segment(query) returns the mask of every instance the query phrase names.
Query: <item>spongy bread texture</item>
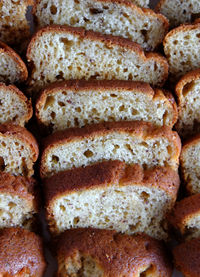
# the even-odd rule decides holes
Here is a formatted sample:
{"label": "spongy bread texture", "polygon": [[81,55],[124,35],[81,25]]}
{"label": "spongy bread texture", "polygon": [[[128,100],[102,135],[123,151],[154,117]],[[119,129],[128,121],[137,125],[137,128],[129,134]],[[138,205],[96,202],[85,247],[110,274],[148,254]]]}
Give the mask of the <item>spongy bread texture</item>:
{"label": "spongy bread texture", "polygon": [[180,135],[184,138],[188,136],[194,135],[200,131],[200,97],[199,93],[200,87],[200,70],[198,69],[193,71],[192,71],[183,76],[179,82],[177,83],[175,91],[177,97],[178,103],[178,120],[176,124],[176,129]]}
{"label": "spongy bread texture", "polygon": [[0,19],[1,17],[0,26],[0,40],[10,45],[14,46],[23,44],[25,40],[27,40],[30,36],[30,27],[26,17],[27,10],[29,6],[33,6],[34,4],[34,0],[22,0],[18,1],[8,0],[2,0],[0,3]]}
{"label": "spongy bread texture", "polygon": [[141,7],[143,7],[148,8],[149,6],[149,4],[150,0],[132,0],[130,1],[137,5]]}
{"label": "spongy bread texture", "polygon": [[32,107],[31,100],[28,100],[27,98],[16,86],[12,85],[7,85],[3,83],[0,83],[0,124],[4,123],[8,123],[12,122],[17,125],[24,126],[25,123],[32,117],[33,111]]}
{"label": "spongy bread texture", "polygon": [[33,163],[37,160],[39,151],[38,149],[38,145],[35,139],[29,131],[22,127],[16,125],[8,124],[2,124],[0,127],[0,172],[8,172],[14,175],[19,175],[30,176],[34,174],[33,167]]}
{"label": "spongy bread texture", "polygon": [[0,173],[0,228],[10,227],[15,226],[26,227],[24,228],[30,227],[35,215],[38,211],[39,206],[36,181],[33,179],[20,176],[14,176],[8,173]]}
{"label": "spongy bread texture", "polygon": [[124,162],[116,161],[109,161],[82,168],[61,172],[45,180],[44,184],[46,199],[47,218],[49,223],[50,228],[53,233],[60,233],[67,229],[73,228],[90,227],[105,229],[114,229],[120,232],[131,234],[139,232],[143,232],[158,239],[167,239],[168,235],[165,228],[167,228],[165,218],[173,206],[176,199],[179,183],[179,177],[176,172],[168,168],[157,168],[149,170],[144,170],[138,165],[126,166]]}
{"label": "spongy bread texture", "polygon": [[53,0],[50,1],[44,0],[37,1],[35,14],[40,28],[52,24],[69,25],[75,27],[82,27],[87,30],[91,30],[105,34],[124,37],[141,45],[144,50],[153,51],[162,41],[168,29],[168,20],[162,15],[154,13],[152,10],[142,9],[131,3],[131,1],[122,0],[81,0],[75,1],[65,0],[61,3]]}
{"label": "spongy bread texture", "polygon": [[138,163],[147,169],[156,166],[168,166],[176,170],[177,170],[179,162],[179,157],[181,145],[180,140],[176,132],[171,131],[171,128],[165,127],[157,128],[149,123],[138,121],[127,122],[123,121],[121,122],[110,122],[99,124],[90,125],[82,128],[73,128],[63,131],[57,132],[51,135],[44,140],[44,149],[42,154],[40,171],[41,177],[44,177],[52,175],[57,172],[76,167],[86,166],[88,165],[107,160],[119,160],[124,161],[128,164]]}
{"label": "spongy bread texture", "polygon": [[166,36],[163,42],[165,55],[166,55],[169,65],[169,71],[173,77],[174,80],[178,80],[182,76],[192,70],[196,69],[200,67],[200,61],[199,50],[198,46],[200,42],[200,22],[192,25],[182,25],[170,31]]}
{"label": "spongy bread texture", "polygon": [[200,150],[200,136],[198,135],[194,137],[193,137],[183,145],[183,146],[180,158],[181,170],[183,178],[186,184],[187,191],[191,194],[200,193],[200,181],[199,183],[200,175],[200,154],[199,156]]}
{"label": "spongy bread texture", "polygon": [[100,123],[104,121],[141,120],[153,123],[158,126],[166,125],[172,128],[177,119],[177,107],[174,98],[170,93],[157,89],[153,90],[148,84],[130,81],[107,81],[103,80],[83,81],[77,81],[67,81],[51,85],[42,91],[36,103],[36,116],[40,125],[47,127],[54,132],[60,130],[73,127],[82,127],[87,124]]}
{"label": "spongy bread texture", "polygon": [[183,23],[192,22],[195,18],[199,17],[200,9],[200,2],[197,0],[160,0],[155,9],[156,11],[161,13],[167,17],[169,19],[171,27],[175,27]]}
{"label": "spongy bread texture", "polygon": [[28,231],[21,228],[7,228],[0,230],[0,276],[14,276],[35,277],[33,276],[42,277],[45,270],[46,264],[43,252],[43,247],[41,238],[33,233]]}
{"label": "spongy bread texture", "polygon": [[57,246],[58,271],[57,276],[62,277],[67,276],[72,277],[78,277],[80,271],[82,276],[111,277],[122,276],[126,277],[131,276],[142,276],[169,277],[172,273],[172,267],[164,247],[162,243],[151,238],[145,235],[141,235],[131,236],[119,234],[114,231],[91,229],[80,229],[76,230],[68,230],[59,238]]}
{"label": "spongy bread texture", "polygon": [[161,86],[165,81],[168,75],[168,65],[165,58],[155,53],[150,53],[145,55],[141,48],[135,43],[119,37],[104,35],[91,31],[86,31],[81,28],[62,26],[51,26],[40,30],[33,37],[28,47],[27,54],[27,59],[31,66],[32,70],[29,82],[30,92],[37,92],[49,83],[62,80],[75,79],[114,79],[127,80],[144,81],[151,84]]}
{"label": "spongy bread texture", "polygon": [[14,83],[18,83],[23,82],[27,79],[28,75],[28,72],[26,66],[18,54],[12,49],[2,42],[0,40],[0,82]]}
{"label": "spongy bread texture", "polygon": [[200,194],[197,194],[187,197],[176,203],[175,208],[174,206],[173,211],[168,218],[170,223],[182,236],[182,238],[187,239],[196,238],[200,237]]}

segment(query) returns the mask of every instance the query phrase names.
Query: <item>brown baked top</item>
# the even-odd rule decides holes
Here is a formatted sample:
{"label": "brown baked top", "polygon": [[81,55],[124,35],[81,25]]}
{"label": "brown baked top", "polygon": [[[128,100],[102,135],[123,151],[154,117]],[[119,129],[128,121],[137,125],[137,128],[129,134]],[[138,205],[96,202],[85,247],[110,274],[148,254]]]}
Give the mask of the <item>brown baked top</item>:
{"label": "brown baked top", "polygon": [[120,276],[134,276],[148,269],[152,270],[155,276],[171,276],[172,272],[172,268],[164,249],[162,243],[143,234],[132,236],[119,234],[114,231],[92,229],[74,229],[65,231],[60,237],[57,246],[57,251],[58,261],[63,260],[65,263],[71,256],[72,260],[76,257],[76,253],[78,252],[84,255],[92,257],[103,270],[105,272],[105,276],[113,277]]}

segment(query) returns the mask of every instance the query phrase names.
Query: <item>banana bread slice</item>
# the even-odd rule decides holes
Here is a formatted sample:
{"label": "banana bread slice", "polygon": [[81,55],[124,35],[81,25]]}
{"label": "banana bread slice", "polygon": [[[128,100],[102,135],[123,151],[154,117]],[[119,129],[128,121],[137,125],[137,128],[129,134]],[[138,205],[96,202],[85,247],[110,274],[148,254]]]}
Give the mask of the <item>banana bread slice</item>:
{"label": "banana bread slice", "polygon": [[134,236],[119,234],[115,231],[92,229],[77,229],[73,230],[68,230],[59,238],[57,247],[58,271],[57,276],[62,277],[108,277],[120,277],[139,276],[170,277],[172,273],[172,267],[170,261],[163,244],[160,242],[143,234],[139,234]]}

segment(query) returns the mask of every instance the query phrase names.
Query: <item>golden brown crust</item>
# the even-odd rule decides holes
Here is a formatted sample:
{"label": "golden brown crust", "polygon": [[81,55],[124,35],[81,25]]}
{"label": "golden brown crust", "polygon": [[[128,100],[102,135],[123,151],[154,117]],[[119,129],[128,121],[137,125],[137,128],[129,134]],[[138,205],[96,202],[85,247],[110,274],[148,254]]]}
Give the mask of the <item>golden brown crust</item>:
{"label": "golden brown crust", "polygon": [[0,274],[8,276],[12,276],[23,271],[30,274],[32,276],[42,277],[46,266],[45,259],[44,260],[42,241],[40,238],[33,233],[23,229],[19,228],[8,228],[0,230]]}
{"label": "golden brown crust", "polygon": [[70,258],[75,258],[76,253],[93,258],[96,262],[103,269],[104,275],[102,275],[108,277],[125,276],[136,276],[140,273],[151,267],[154,276],[166,277],[172,275],[172,268],[162,243],[143,234],[132,236],[119,234],[115,231],[92,229],[74,229],[64,232],[59,239],[57,246],[57,255],[59,264],[62,262],[67,263]]}
{"label": "golden brown crust", "polygon": [[187,241],[177,246],[173,249],[174,262],[177,269],[181,271],[184,275],[186,277],[199,277],[200,275],[200,239],[193,239],[189,241]]}
{"label": "golden brown crust", "polygon": [[33,36],[28,46],[27,51],[27,61],[31,63],[31,52],[33,48],[34,50],[34,45],[38,38],[44,34],[53,32],[54,33],[69,33],[79,37],[82,39],[88,39],[94,41],[99,41],[105,44],[109,47],[114,46],[118,46],[124,48],[125,51],[130,50],[136,52],[140,57],[143,61],[145,63],[148,59],[152,59],[156,62],[160,63],[162,65],[164,72],[162,82],[157,86],[162,86],[166,80],[168,76],[168,63],[166,59],[162,56],[158,54],[154,53],[147,53],[146,56],[144,52],[142,49],[138,44],[121,37],[114,36],[110,35],[104,35],[100,33],[92,31],[86,31],[85,29],[76,27],[56,25],[52,25],[41,29],[36,33]]}
{"label": "golden brown crust", "polygon": [[170,224],[176,229],[179,230],[182,235],[184,235],[187,230],[186,231],[188,221],[194,217],[195,216],[200,215],[200,194],[198,194],[182,199],[181,201],[177,202],[171,214],[168,219],[169,219]]}
{"label": "golden brown crust", "polygon": [[18,66],[19,69],[21,73],[21,79],[17,82],[22,82],[26,81],[26,80],[28,77],[28,72],[27,68],[25,64],[17,53],[11,48],[7,45],[1,41],[0,42],[0,50],[2,53],[6,53],[8,55],[15,61]]}

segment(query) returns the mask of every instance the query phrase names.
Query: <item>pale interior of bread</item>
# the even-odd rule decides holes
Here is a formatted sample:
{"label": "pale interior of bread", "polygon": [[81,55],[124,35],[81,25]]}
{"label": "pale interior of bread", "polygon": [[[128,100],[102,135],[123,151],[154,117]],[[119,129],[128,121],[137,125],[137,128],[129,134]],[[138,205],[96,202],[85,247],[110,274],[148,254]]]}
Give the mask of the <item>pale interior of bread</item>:
{"label": "pale interior of bread", "polygon": [[150,188],[142,186],[135,186],[131,185],[125,186],[114,185],[105,188],[93,189],[89,189],[67,194],[59,197],[52,203],[52,207],[56,228],[61,232],[67,229],[82,227],[91,227],[103,229],[113,229],[123,233],[132,234],[136,232],[144,232],[158,239],[167,239],[167,233],[162,226],[163,222],[163,219],[173,203],[169,195],[164,191],[154,188]]}
{"label": "pale interior of bread", "polygon": [[63,89],[54,93],[48,94],[48,95],[44,104],[39,111],[39,117],[44,125],[53,127],[53,131],[63,130],[72,127],[82,127],[87,124],[98,123],[105,121],[138,120],[150,122],[158,126],[167,125],[172,126],[174,111],[167,99],[154,99],[147,94],[139,91],[135,92],[129,91],[113,89],[102,91],[99,89],[92,89],[88,91],[82,91],[74,93],[75,92]]}
{"label": "pale interior of bread", "polygon": [[15,94],[12,90],[6,89],[1,89],[0,87],[0,121],[1,125],[3,123],[13,122],[18,125],[23,126],[25,122],[26,117],[28,112],[26,103],[25,102],[25,101],[20,98],[16,92]]}
{"label": "pale interior of bread", "polygon": [[197,238],[200,237],[200,215],[198,214],[193,216],[192,215],[191,219],[187,220],[185,228],[186,228],[185,230],[187,237],[187,239]]}
{"label": "pale interior of bread", "polygon": [[109,2],[108,3],[104,2],[89,0],[67,0],[59,2],[59,3],[54,0],[42,0],[37,6],[36,16],[40,26],[46,26],[51,24],[70,25],[76,27],[83,27],[87,30],[91,30],[116,36],[122,36],[138,43],[146,50],[153,50],[164,37],[165,31],[163,20],[160,20],[155,14],[151,15],[142,11],[138,14],[138,10],[129,7],[125,5]]}
{"label": "pale interior of bread", "polygon": [[149,138],[145,138],[130,135],[126,133],[113,132],[102,136],[97,136],[92,139],[86,139],[76,140],[64,144],[60,144],[49,148],[42,166],[45,168],[45,175],[52,175],[53,173],[76,167],[86,166],[98,162],[109,160],[119,160],[124,161],[128,164],[138,163],[142,165],[143,167],[148,168],[155,166],[169,166],[177,170],[177,161],[174,156],[176,155],[174,145],[166,137]]}
{"label": "pale interior of bread", "polygon": [[200,154],[199,156],[200,150],[200,144],[196,144],[192,146],[191,146],[185,151],[182,154],[182,169],[184,174],[184,178],[186,182],[187,186],[192,193],[200,193]]}
{"label": "pale interior of bread", "polygon": [[172,74],[175,75],[176,79],[180,77],[190,71],[194,69],[196,69],[200,67],[200,61],[199,50],[198,46],[200,41],[200,23],[198,29],[195,29],[187,31],[181,31],[181,30],[168,37],[167,42],[164,48],[165,48],[165,53],[168,59],[169,65],[170,65],[169,69]]}
{"label": "pale interior of bread", "polygon": [[1,48],[0,50],[0,82],[5,82],[10,81],[8,82],[14,83],[20,80],[21,76],[21,72],[15,60],[10,56],[6,53],[1,52]]}
{"label": "pale interior of bread", "polygon": [[32,155],[31,148],[26,145],[22,140],[15,138],[12,136],[0,136],[0,171],[4,172],[8,172],[13,174],[16,175],[23,175],[28,176],[30,172],[32,169],[33,163],[32,159],[33,159]]}
{"label": "pale interior of bread", "polygon": [[144,61],[143,56],[134,50],[129,50],[118,46],[108,45],[97,40],[84,39],[70,33],[60,33],[56,32],[47,32],[38,37],[32,47],[29,55],[33,68],[30,84],[32,87],[32,91],[37,91],[49,83],[61,80],[74,79],[80,79],[85,78],[86,80],[90,78],[101,79],[113,79],[128,80],[145,81],[152,84],[160,84],[163,80],[165,72],[163,64],[158,59],[156,60],[152,57],[145,61]]}
{"label": "pale interior of bread", "polygon": [[14,226],[19,226],[23,227],[23,224],[29,219],[33,216],[33,207],[24,199],[16,195],[12,195],[8,193],[0,193],[0,228],[2,228]]}
{"label": "pale interior of bread", "polygon": [[130,1],[137,5],[141,7],[145,7],[148,8],[149,6],[149,4],[150,0],[132,0]]}

